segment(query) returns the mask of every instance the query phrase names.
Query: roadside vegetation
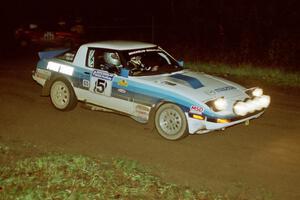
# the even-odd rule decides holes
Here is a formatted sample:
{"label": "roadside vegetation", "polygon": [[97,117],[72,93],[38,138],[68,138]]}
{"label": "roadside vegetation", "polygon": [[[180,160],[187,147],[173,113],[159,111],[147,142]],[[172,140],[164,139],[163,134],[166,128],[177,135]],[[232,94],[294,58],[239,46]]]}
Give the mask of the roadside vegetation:
{"label": "roadside vegetation", "polygon": [[239,79],[243,80],[248,79],[255,80],[278,86],[296,87],[300,87],[300,71],[287,71],[283,69],[278,68],[264,67],[259,67],[251,65],[244,64],[238,65],[233,65],[218,63],[212,63],[190,62],[185,65],[192,70],[223,76],[227,78]]}
{"label": "roadside vegetation", "polygon": [[[186,186],[180,186],[173,184],[164,182],[160,177],[153,175],[150,170],[134,161],[123,159],[108,159],[98,158],[81,155],[57,153],[45,153],[33,145],[27,143],[13,142],[0,142],[0,199],[12,200],[47,199],[68,199],[72,200],[77,199],[165,199],[163,200],[173,199],[223,200],[235,199],[237,200],[248,199],[245,197],[246,191],[242,188],[237,187],[237,191],[231,191],[224,195],[216,194],[206,189],[198,191]],[[261,196],[253,199],[269,199],[270,195],[265,193]]]}
{"label": "roadside vegetation", "polygon": [[59,153],[48,153],[48,154],[33,152],[28,149],[34,149],[34,147],[27,144],[20,147],[14,148],[3,143],[0,143],[1,162],[0,173],[0,184],[1,190],[0,195],[0,199],[14,200],[17,199],[214,199],[214,197],[210,192],[206,191],[197,192],[187,187],[180,187],[173,184],[163,182],[160,178],[153,175],[147,170],[136,162],[123,159],[111,159],[107,160],[103,159],[80,155],[65,154]]}

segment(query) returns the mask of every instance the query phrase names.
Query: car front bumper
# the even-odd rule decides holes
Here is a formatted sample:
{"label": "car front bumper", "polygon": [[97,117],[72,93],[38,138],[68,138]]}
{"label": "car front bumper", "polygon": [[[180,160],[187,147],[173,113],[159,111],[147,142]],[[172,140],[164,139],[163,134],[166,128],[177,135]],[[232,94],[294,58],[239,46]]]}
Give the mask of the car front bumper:
{"label": "car front bumper", "polygon": [[239,118],[232,120],[229,122],[222,123],[214,122],[211,120],[207,120],[207,118],[204,120],[199,120],[191,117],[186,113],[187,120],[188,124],[188,130],[190,134],[200,134],[209,132],[217,130],[221,130],[226,128],[232,126],[242,123],[246,123],[253,119],[255,119],[261,116],[264,112],[264,110],[257,113],[255,113],[249,116],[247,116],[243,118]]}

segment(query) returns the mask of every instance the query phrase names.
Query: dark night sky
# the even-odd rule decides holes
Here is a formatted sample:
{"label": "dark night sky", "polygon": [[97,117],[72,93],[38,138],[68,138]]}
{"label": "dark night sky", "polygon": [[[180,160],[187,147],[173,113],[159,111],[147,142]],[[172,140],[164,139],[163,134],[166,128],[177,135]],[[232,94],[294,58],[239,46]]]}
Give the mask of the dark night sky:
{"label": "dark night sky", "polygon": [[[157,36],[161,37],[162,42],[165,38],[172,39],[168,42],[180,41],[187,44],[196,42],[198,46],[205,48],[214,48],[220,45],[220,39],[223,43],[222,48],[228,49],[239,48],[244,42],[251,51],[266,51],[270,46],[279,41],[279,47],[284,46],[286,39],[288,41],[286,46],[293,45],[292,50],[297,51],[293,57],[295,65],[296,54],[299,53],[299,39],[300,31],[299,27],[300,21],[298,0],[223,0],[189,0],[185,1],[173,0],[144,0],[126,0],[105,1],[101,0],[75,1],[43,0],[45,1],[21,0],[16,0],[7,3],[1,6],[3,18],[1,35],[5,34],[9,37],[14,28],[21,23],[32,22],[48,22],[57,20],[60,17],[82,17],[88,26],[118,26],[125,25],[129,27],[134,26],[151,26],[151,20],[154,19],[155,28],[159,30]],[[287,52],[278,52],[282,54]]]}
{"label": "dark night sky", "polygon": [[17,23],[22,21],[37,20],[48,20],[62,15],[73,16],[81,16],[92,19],[95,21],[101,20],[101,17],[129,17],[139,21],[146,17],[154,16],[164,23],[168,21],[176,20],[180,25],[184,24],[195,23],[195,21],[204,21],[208,25],[212,23],[227,23],[239,21],[241,23],[266,23],[265,27],[273,25],[281,26],[277,28],[285,28],[292,29],[299,25],[299,8],[297,0],[283,0],[279,1],[257,0],[248,1],[238,0],[190,0],[186,1],[168,0],[154,0],[150,1],[134,0],[128,0],[102,1],[104,0],[75,1],[43,0],[45,1],[22,0],[15,0],[2,7],[4,11],[8,23]]}

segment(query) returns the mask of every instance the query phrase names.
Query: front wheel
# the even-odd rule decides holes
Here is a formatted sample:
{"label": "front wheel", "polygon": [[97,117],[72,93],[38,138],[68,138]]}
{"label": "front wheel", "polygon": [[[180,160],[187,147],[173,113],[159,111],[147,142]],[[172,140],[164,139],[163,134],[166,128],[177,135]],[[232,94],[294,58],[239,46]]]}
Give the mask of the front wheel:
{"label": "front wheel", "polygon": [[166,139],[171,140],[177,140],[183,138],[187,136],[187,123],[186,118],[184,113],[179,106],[170,103],[166,103],[159,107],[156,113],[155,118],[155,125],[157,130],[160,135]]}
{"label": "front wheel", "polygon": [[74,92],[72,87],[70,83],[62,79],[57,79],[59,80],[55,80],[52,85],[50,91],[50,95],[51,101],[55,108],[64,111],[73,109],[76,105],[77,104],[77,100]]}

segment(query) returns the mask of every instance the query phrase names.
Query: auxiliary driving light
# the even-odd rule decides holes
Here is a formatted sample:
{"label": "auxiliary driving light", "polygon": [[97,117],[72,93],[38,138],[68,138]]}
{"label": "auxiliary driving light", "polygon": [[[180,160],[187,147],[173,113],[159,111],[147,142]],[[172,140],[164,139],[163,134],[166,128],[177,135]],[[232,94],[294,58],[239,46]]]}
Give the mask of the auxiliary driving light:
{"label": "auxiliary driving light", "polygon": [[255,104],[254,100],[247,100],[246,103],[247,110],[249,113],[253,113],[257,108],[256,104]]}
{"label": "auxiliary driving light", "polygon": [[259,97],[263,95],[263,89],[259,88],[255,88],[252,92],[252,95],[255,97]]}
{"label": "auxiliary driving light", "polygon": [[270,102],[270,96],[267,95],[263,95],[259,97],[255,97],[254,99],[250,99],[245,102],[240,101],[235,104],[233,109],[235,113],[236,114],[240,116],[244,116],[249,113],[254,113],[252,112],[258,111],[269,106]]}
{"label": "auxiliary driving light", "polygon": [[234,107],[234,111],[237,115],[241,116],[245,116],[247,114],[248,110],[247,106],[245,102],[239,102],[237,103],[236,103]]}
{"label": "auxiliary driving light", "polygon": [[262,106],[260,101],[261,97],[255,97],[253,100],[253,102],[255,106],[256,110],[260,110],[264,107]]}
{"label": "auxiliary driving light", "polygon": [[261,96],[259,100],[260,104],[263,108],[267,108],[269,106],[271,98],[269,97],[271,96],[266,95],[262,95],[264,96]]}
{"label": "auxiliary driving light", "polygon": [[226,109],[228,105],[227,101],[223,98],[219,98],[215,100],[213,104],[214,104],[215,109],[219,111],[224,110]]}

